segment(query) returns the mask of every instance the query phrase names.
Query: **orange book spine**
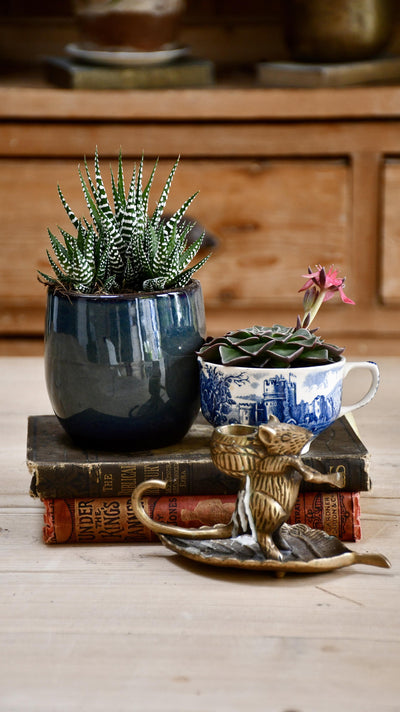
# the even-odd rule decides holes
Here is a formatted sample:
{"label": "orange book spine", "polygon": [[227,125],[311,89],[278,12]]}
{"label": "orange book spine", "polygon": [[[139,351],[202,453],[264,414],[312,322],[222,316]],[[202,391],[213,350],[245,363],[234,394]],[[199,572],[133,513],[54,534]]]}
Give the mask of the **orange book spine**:
{"label": "orange book spine", "polygon": [[[44,525],[44,543],[98,543],[141,542],[158,541],[158,537],[140,522],[133,513],[130,497],[117,497],[115,498],[76,498],[43,500],[45,506]],[[218,522],[228,523],[234,511],[237,495],[213,496],[169,496],[147,496],[143,498],[143,504],[148,515],[156,521],[189,528],[198,528],[202,526],[212,526]]]}
{"label": "orange book spine", "polygon": [[[43,500],[45,508],[43,533],[45,544],[79,543],[109,543],[158,541],[158,537],[140,522],[136,518],[132,510],[130,498],[126,497],[114,498],[85,498],[47,499]],[[292,514],[289,523],[303,522],[316,529],[322,529],[344,541],[355,541],[361,538],[359,493],[345,492],[336,493],[314,492],[300,493]],[[229,522],[235,507],[236,495],[162,496],[148,496],[143,498],[144,507],[151,518],[157,521],[190,528],[196,528]]]}
{"label": "orange book spine", "polygon": [[357,541],[361,539],[360,503],[360,494],[356,492],[315,492],[299,493],[298,497],[288,522],[290,524],[303,523],[315,529],[323,529],[326,533],[335,536],[343,541]]}

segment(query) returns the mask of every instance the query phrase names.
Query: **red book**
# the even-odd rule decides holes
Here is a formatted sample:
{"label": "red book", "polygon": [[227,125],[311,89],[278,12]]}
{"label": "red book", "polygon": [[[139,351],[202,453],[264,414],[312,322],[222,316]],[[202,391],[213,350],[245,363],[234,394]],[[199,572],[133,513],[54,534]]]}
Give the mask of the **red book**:
{"label": "red book", "polygon": [[[44,530],[44,542],[48,544],[79,543],[110,543],[158,541],[158,537],[140,522],[136,518],[132,510],[130,497],[116,497],[112,498],[85,498],[45,499]],[[359,492],[306,492],[300,493],[288,523],[304,523],[313,528],[322,529],[344,541],[358,541],[361,537]],[[164,495],[143,497],[144,506],[149,516],[154,520],[183,527],[196,528],[229,522],[235,507],[236,495],[213,495],[183,496]]]}

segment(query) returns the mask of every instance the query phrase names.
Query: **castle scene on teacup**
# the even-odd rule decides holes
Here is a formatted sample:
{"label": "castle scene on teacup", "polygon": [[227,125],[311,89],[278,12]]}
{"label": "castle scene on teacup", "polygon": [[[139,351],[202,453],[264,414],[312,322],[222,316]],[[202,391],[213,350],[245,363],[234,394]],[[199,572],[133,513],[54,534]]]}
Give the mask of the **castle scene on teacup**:
{"label": "castle scene on teacup", "polygon": [[208,363],[207,374],[203,368],[201,375],[201,404],[203,415],[215,426],[231,423],[255,425],[268,421],[269,415],[275,415],[279,420],[303,426],[316,433],[321,432],[338,416],[341,406],[342,384],[335,374],[326,371],[317,378],[315,373],[306,374],[303,370],[301,379],[293,371],[284,375],[277,373],[266,378],[265,374],[254,369],[251,373],[232,368],[229,375],[224,374]]}

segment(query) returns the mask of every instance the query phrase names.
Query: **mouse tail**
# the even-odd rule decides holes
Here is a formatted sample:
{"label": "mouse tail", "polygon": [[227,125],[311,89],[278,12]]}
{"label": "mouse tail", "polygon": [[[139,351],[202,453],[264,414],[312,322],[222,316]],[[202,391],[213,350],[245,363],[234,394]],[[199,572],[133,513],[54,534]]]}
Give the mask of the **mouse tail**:
{"label": "mouse tail", "polygon": [[149,517],[144,508],[142,500],[143,495],[156,488],[160,488],[165,489],[167,482],[160,480],[149,480],[138,485],[133,492],[131,500],[133,512],[140,522],[157,534],[169,535],[191,539],[218,539],[229,538],[232,533],[233,525],[231,522],[227,524],[218,524],[213,527],[202,527],[198,529],[193,529],[157,522]]}

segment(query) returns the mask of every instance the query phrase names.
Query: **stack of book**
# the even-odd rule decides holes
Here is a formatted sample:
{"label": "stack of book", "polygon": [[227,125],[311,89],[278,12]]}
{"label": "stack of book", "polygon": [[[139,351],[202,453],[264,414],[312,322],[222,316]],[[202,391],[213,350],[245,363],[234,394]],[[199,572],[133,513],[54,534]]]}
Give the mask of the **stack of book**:
{"label": "stack of book", "polygon": [[[136,485],[151,478],[167,481],[167,488],[144,498],[144,505],[150,517],[158,521],[194,528],[228,522],[234,510],[239,481],[220,472],[211,461],[209,445],[212,429],[200,416],[184,439],[177,445],[156,450],[121,454],[84,450],[73,444],[54,416],[41,415],[28,417],[27,463],[31,476],[30,494],[41,499],[44,505],[44,542],[50,544],[102,542],[109,543],[157,541],[157,537],[137,520],[131,508],[130,497]],[[342,417],[315,439],[302,461],[321,472],[342,471],[346,482],[344,489],[335,490],[328,486],[303,483],[289,523],[301,522],[336,536],[343,541],[357,541],[361,537],[360,514],[360,492],[369,490],[371,485],[369,474],[370,455],[347,417]]]}

